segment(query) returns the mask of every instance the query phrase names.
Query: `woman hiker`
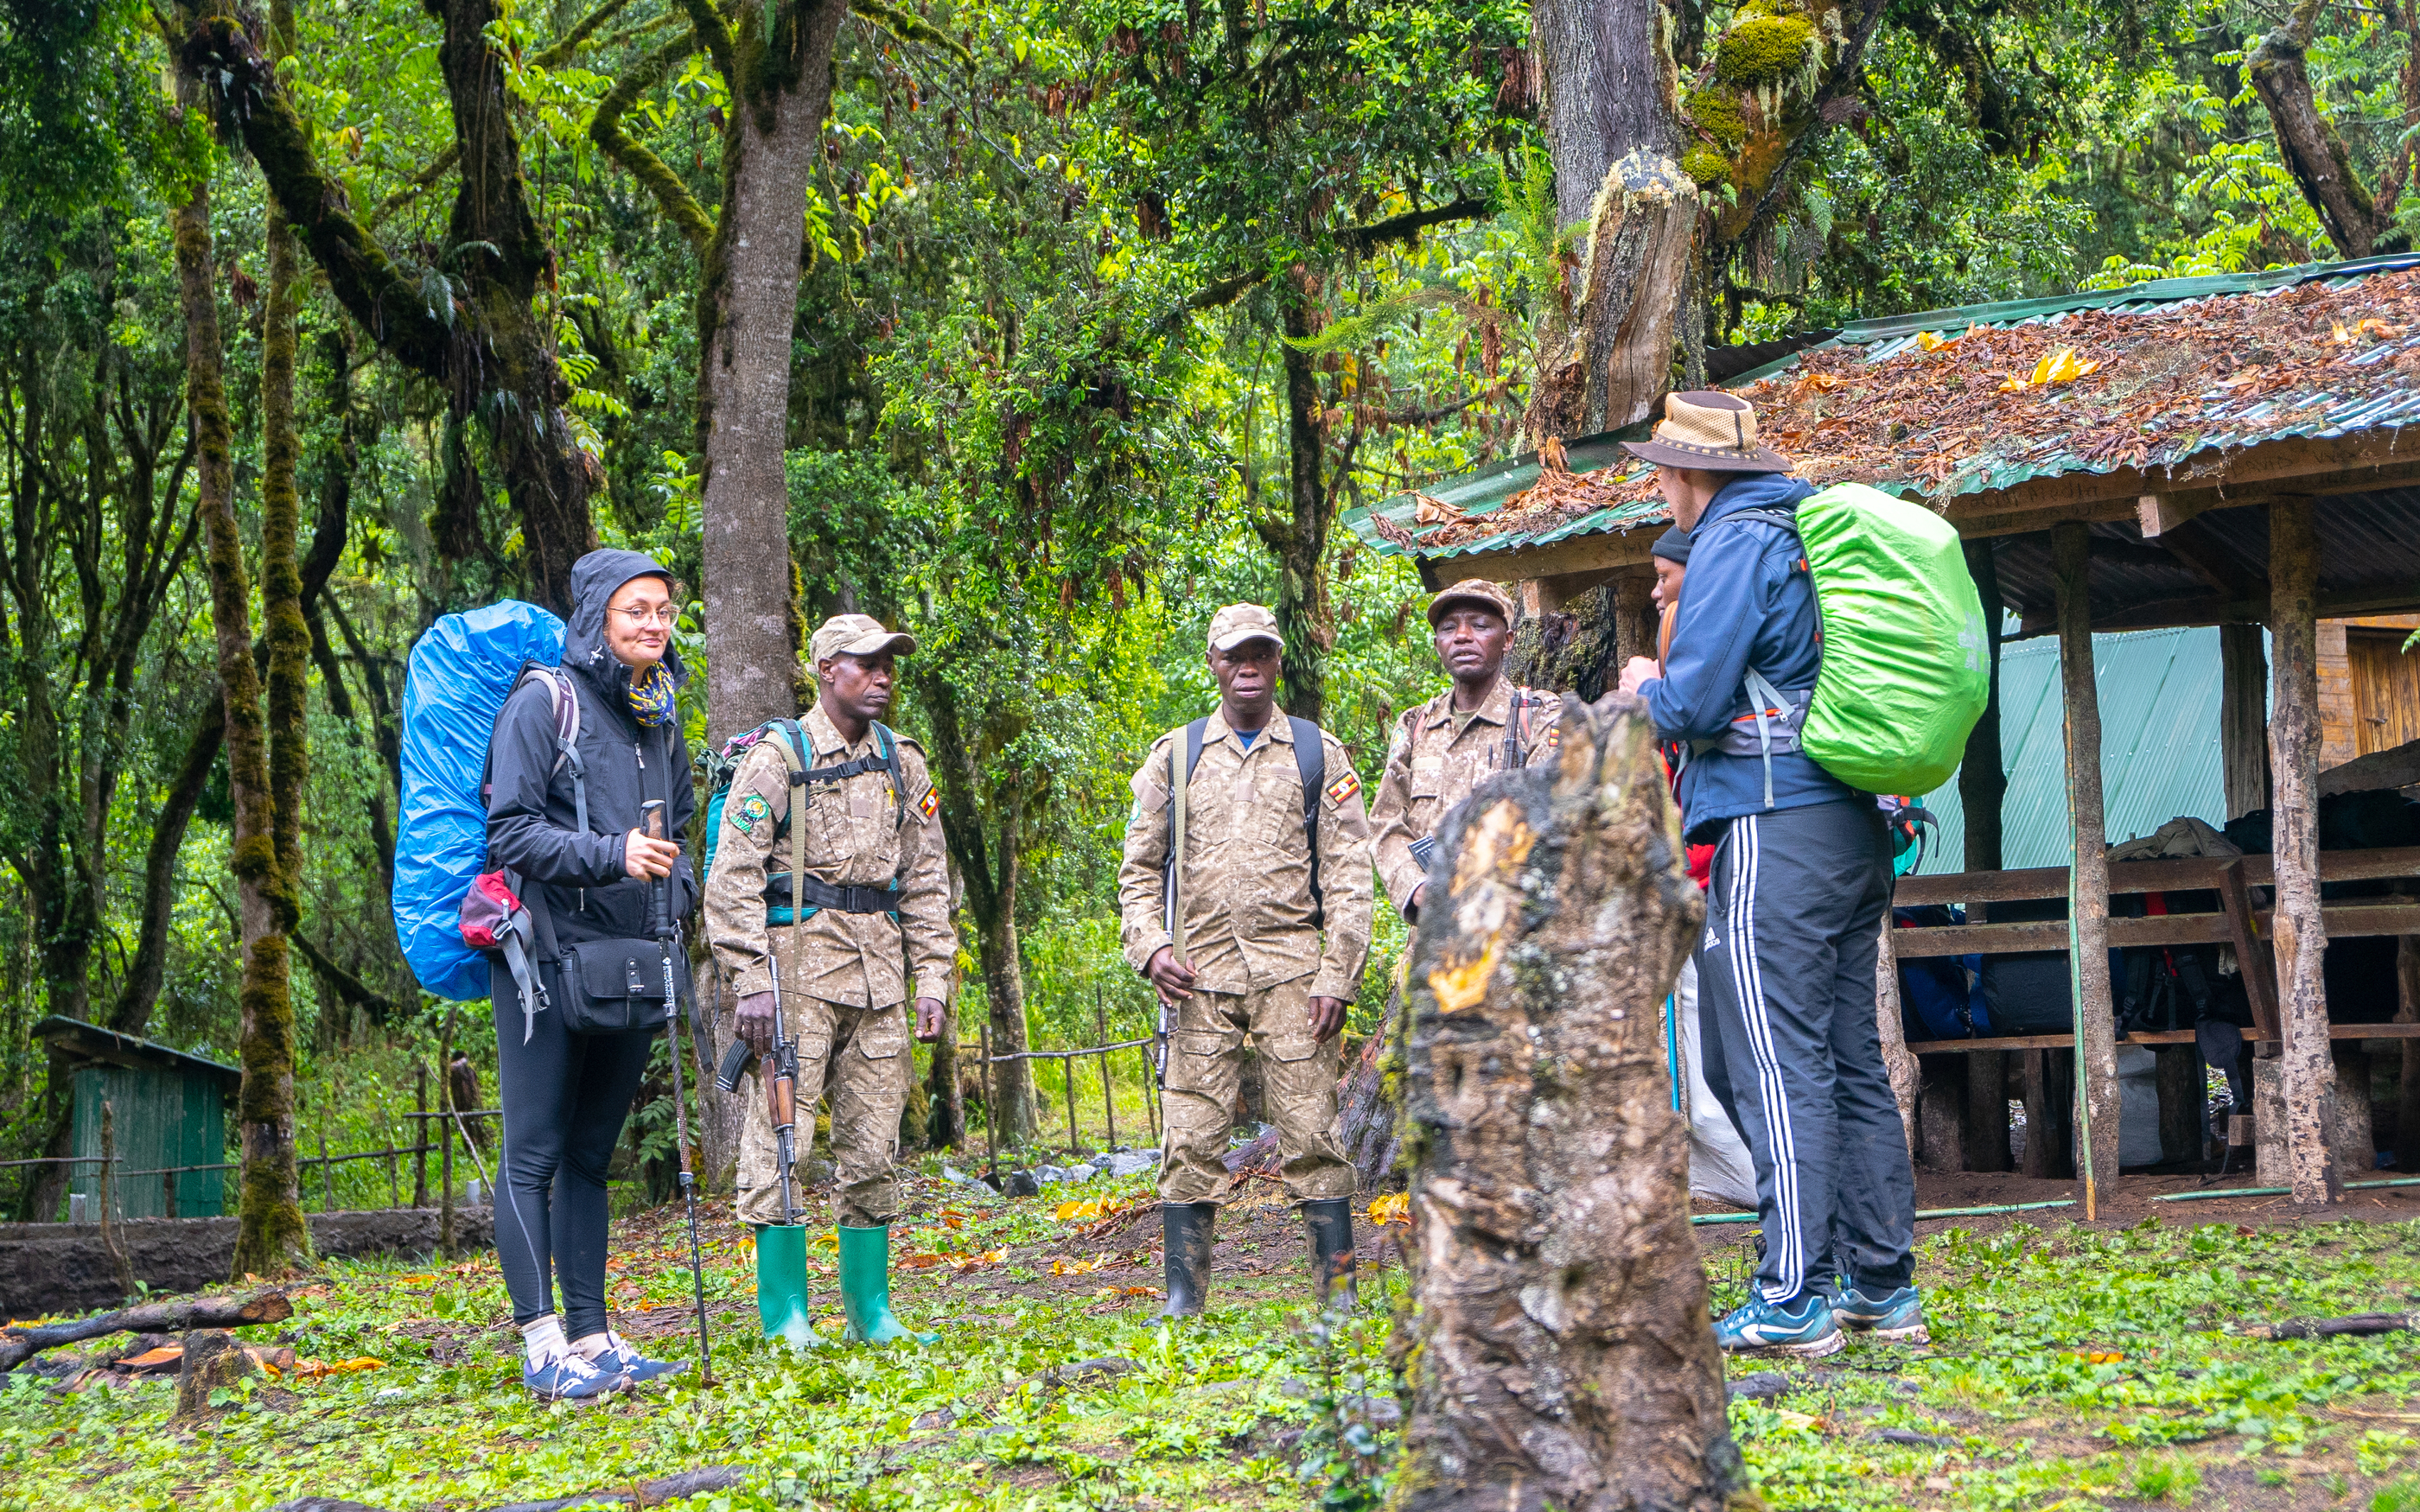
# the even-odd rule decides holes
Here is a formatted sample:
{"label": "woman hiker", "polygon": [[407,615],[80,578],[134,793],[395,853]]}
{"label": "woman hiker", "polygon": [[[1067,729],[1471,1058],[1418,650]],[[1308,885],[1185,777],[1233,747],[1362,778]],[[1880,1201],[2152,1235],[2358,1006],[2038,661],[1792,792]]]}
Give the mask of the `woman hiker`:
{"label": "woman hiker", "polygon": [[[560,675],[526,674],[501,712],[489,749],[489,864],[504,869],[538,923],[544,1007],[530,1012],[503,964],[492,967],[503,1138],[495,1208],[495,1242],[525,1350],[523,1383],[543,1399],[589,1397],[686,1367],[646,1359],[610,1329],[605,1294],[609,1165],[660,1026],[602,1029],[574,998],[584,983],[564,981],[558,956],[595,942],[628,942],[652,973],[659,957],[652,918],[656,890],[669,877],[675,918],[692,908],[699,889],[680,846],[693,810],[689,757],[675,702],[687,674],[670,637],[675,612],[670,573],[642,553],[598,549],[575,562]],[[570,720],[558,700],[577,700],[576,763],[557,734]],[[661,839],[646,834],[641,806],[655,799],[666,805]],[[560,1280],[564,1312],[555,1312],[553,1282]]]}

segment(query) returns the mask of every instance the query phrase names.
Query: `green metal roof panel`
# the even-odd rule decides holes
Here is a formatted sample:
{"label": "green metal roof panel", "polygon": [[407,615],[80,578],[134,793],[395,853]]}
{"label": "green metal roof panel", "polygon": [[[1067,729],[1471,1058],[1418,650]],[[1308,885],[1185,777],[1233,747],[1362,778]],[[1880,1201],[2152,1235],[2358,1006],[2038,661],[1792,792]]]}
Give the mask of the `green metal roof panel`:
{"label": "green metal roof panel", "polygon": [[[2326,439],[2362,430],[2420,423],[2420,391],[2406,386],[2391,393],[2342,395],[2328,390],[2237,401],[2221,390],[2205,394],[2207,425],[2130,454],[2112,451],[2095,458],[2074,451],[2064,435],[2042,438],[2022,452],[1974,458],[1937,483],[1923,477],[1892,475],[1880,466],[1864,480],[1891,491],[1939,499],[2010,488],[2030,479],[2079,472],[2108,472],[2130,467],[2175,467],[2198,455],[2296,437]],[[2420,267],[2420,253],[2248,273],[2163,280],[2120,289],[1937,310],[1852,323],[1828,341],[1741,376],[1730,384],[1735,392],[1783,376],[1813,351],[1853,347],[1871,365],[1905,352],[1921,332],[2059,324],[2079,312],[2143,313],[2215,299],[2260,298],[2312,284],[2341,289],[2376,273]],[[1659,499],[1637,501],[1529,530],[1485,534],[1433,547],[1387,539],[1377,522],[1383,518],[1395,535],[1416,531],[1417,497],[1406,494],[1348,511],[1343,521],[1379,552],[1437,560],[1533,548],[1567,539],[1661,523],[1669,517]],[[1424,490],[1474,520],[1496,513],[1540,476],[1535,454],[1527,454]],[[1646,435],[1651,423],[1590,438],[1567,450],[1574,473],[1597,472],[1627,459],[1616,442]],[[2420,347],[2420,331],[2346,355],[2344,365],[2365,368]],[[2063,392],[2045,400],[2054,409],[2071,396]]]}

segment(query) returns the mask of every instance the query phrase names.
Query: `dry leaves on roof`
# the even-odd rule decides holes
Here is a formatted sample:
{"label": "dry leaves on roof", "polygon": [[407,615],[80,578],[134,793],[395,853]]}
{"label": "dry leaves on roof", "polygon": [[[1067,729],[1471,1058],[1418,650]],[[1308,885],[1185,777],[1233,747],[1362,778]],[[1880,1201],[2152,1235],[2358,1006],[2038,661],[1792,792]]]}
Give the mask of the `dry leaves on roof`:
{"label": "dry leaves on roof", "polygon": [[2217,296],[2132,313],[2081,311],[2055,323],[1971,330],[1930,347],[1918,342],[1874,364],[1854,347],[1807,352],[1793,369],[1738,392],[1757,405],[1765,439],[1798,462],[1798,473],[1818,486],[1844,480],[1917,484],[1935,493],[1968,476],[2022,464],[2055,469],[2144,467],[2177,461],[2230,431],[2242,440],[2275,433],[2341,405],[2420,389],[2420,349],[2359,360],[2382,345],[2404,347],[2420,317],[2420,271],[2380,273],[2340,289],[2309,284],[2272,293]]}

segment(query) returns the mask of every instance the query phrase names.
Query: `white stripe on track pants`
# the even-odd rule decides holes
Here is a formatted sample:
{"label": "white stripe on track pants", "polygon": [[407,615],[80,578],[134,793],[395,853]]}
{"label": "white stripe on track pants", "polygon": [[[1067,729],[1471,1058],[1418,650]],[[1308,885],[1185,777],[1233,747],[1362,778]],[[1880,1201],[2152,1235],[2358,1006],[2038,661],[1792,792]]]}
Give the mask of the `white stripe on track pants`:
{"label": "white stripe on track pants", "polygon": [[1869,799],[1782,810],[1731,820],[1717,847],[1709,891],[1708,932],[1699,959],[1708,1018],[1719,1035],[1729,1105],[1755,1164],[1765,1252],[1755,1283],[1765,1300],[1784,1304],[1810,1291],[1832,1295],[1837,1273],[1869,1292],[1904,1287],[1912,1274],[1914,1182],[1905,1136],[1881,1053],[1875,990],[1878,931],[1889,904],[1892,878],[1887,830]]}

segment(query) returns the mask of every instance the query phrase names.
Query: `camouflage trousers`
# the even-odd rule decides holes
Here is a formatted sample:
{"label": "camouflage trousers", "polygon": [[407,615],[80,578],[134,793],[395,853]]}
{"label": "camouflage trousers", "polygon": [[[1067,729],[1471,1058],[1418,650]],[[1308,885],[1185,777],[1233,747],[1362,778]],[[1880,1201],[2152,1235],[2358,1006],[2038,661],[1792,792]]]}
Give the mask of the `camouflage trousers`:
{"label": "camouflage trousers", "polygon": [[[839,1005],[800,995],[784,996],[784,1013],[798,1057],[795,1152],[801,1168],[814,1141],[815,1103],[828,1093],[831,1103],[830,1142],[836,1168],[837,1222],[856,1227],[886,1223],[896,1213],[900,1200],[892,1166],[912,1068],[905,1003],[871,1008]],[[750,1224],[778,1224],[783,1220],[777,1145],[763,1090],[764,1065],[741,1088],[749,1103],[742,1129],[737,1171],[739,1216]],[[793,1202],[805,1206],[794,1184]]]}
{"label": "camouflage trousers", "polygon": [[1173,1203],[1218,1201],[1227,1190],[1230,1176],[1223,1165],[1248,1034],[1263,1061],[1266,1109],[1278,1131],[1282,1173],[1289,1196],[1296,1201],[1352,1196],[1357,1180],[1336,1131],[1342,1035],[1322,1042],[1313,1039],[1309,1025],[1311,980],[1308,976],[1238,995],[1196,991],[1175,1015],[1170,1035],[1162,1097],[1166,1151],[1158,1188],[1163,1200]]}

